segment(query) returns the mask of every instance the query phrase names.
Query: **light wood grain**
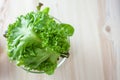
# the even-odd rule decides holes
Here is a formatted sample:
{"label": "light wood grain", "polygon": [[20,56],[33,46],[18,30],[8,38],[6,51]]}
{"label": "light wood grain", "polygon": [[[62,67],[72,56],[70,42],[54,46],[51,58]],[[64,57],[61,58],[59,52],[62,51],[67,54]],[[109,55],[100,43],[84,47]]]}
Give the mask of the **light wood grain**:
{"label": "light wood grain", "polygon": [[[0,0],[0,80],[120,80],[120,53],[119,55],[120,49],[120,36],[119,38],[120,30],[120,24],[119,26],[120,18],[120,0]],[[6,41],[4,37],[3,36],[4,33],[7,28],[8,24],[14,21],[18,15],[24,14],[28,12],[34,10],[35,12],[36,8],[36,4],[37,5],[39,1],[43,3],[45,8],[47,6],[51,8],[50,14],[62,21],[62,22],[69,23],[74,26],[75,30],[74,36],[70,38],[71,42],[70,56],[61,67],[58,68],[53,75],[50,76],[45,74],[37,74],[29,73],[20,68],[15,66],[14,64],[9,62],[7,55],[6,45]]]}

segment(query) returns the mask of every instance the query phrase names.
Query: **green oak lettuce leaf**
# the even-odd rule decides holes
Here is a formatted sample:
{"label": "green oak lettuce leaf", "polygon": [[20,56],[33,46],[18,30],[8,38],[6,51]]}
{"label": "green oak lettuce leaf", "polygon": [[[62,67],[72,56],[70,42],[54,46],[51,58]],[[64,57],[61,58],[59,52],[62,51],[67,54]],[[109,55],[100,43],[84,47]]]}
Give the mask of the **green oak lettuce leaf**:
{"label": "green oak lettuce leaf", "polygon": [[68,38],[73,35],[74,31],[73,27],[69,24],[63,23],[61,23],[55,20],[53,16],[52,18],[49,14],[49,9],[48,7],[43,10],[39,10],[35,12],[31,12],[26,14],[27,15],[21,15],[20,18],[19,16],[15,22],[9,25],[6,35],[8,48],[8,55],[11,61],[12,61],[16,62],[18,66],[24,66],[28,71],[30,70],[34,70],[43,71],[48,74],[53,74],[57,66],[57,62],[60,56],[65,57],[69,54],[68,53],[70,46],[70,44]]}

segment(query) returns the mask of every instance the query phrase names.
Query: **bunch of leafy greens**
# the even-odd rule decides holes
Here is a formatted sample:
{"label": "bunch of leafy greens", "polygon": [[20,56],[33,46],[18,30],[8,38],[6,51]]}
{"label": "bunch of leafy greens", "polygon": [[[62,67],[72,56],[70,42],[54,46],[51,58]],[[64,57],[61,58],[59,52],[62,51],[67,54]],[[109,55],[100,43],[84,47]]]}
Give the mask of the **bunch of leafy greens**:
{"label": "bunch of leafy greens", "polygon": [[8,49],[8,55],[10,59],[11,60],[16,62],[18,66],[24,66],[28,71],[32,70],[43,71],[48,74],[50,75],[53,74],[55,69],[56,69],[58,60],[61,57],[68,57],[69,53],[68,53],[70,46],[70,44],[68,38],[73,35],[74,30],[72,26],[68,24],[57,22],[54,18],[49,15],[49,9],[47,6],[45,9],[36,11],[37,12],[31,12],[25,15],[22,15],[19,17],[17,19],[14,23],[9,25],[8,30],[6,34]]}

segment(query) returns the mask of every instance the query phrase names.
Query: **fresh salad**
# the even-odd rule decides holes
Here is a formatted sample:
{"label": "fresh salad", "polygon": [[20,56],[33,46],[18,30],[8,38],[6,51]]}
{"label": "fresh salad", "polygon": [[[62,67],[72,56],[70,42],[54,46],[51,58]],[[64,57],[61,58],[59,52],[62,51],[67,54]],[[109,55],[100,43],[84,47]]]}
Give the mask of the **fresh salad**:
{"label": "fresh salad", "polygon": [[74,31],[74,28],[69,24],[63,23],[56,21],[56,19],[50,15],[49,14],[49,8],[47,7],[42,10],[38,6],[38,10],[34,12],[30,12],[25,15],[22,15],[18,17],[16,21],[8,26],[8,29],[5,35],[3,36],[5,36],[7,40],[8,54],[10,61],[14,61],[17,65],[17,66],[21,66],[25,67],[28,71],[32,70],[43,71],[47,74],[49,75],[53,74],[57,66],[57,63],[60,57],[68,57],[69,53],[70,45],[69,39],[68,38],[73,35]]}

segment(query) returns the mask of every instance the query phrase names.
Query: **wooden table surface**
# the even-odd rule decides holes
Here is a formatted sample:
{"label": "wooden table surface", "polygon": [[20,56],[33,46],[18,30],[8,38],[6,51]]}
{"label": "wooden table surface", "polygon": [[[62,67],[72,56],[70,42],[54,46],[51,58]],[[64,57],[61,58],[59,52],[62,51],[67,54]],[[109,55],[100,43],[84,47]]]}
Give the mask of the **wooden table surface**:
{"label": "wooden table surface", "polygon": [[[119,37],[120,31],[120,0],[38,0],[0,0],[0,80],[120,80],[120,35]],[[50,76],[45,74],[37,74],[29,73],[9,62],[6,51],[6,40],[3,36],[4,33],[7,28],[8,24],[14,21],[18,15],[24,14],[28,12],[34,10],[35,12],[36,5],[37,5],[39,1],[43,3],[45,8],[45,6],[51,7],[50,8],[50,14],[57,18],[63,22],[69,23],[74,26],[75,30],[74,36],[70,38],[71,42],[70,57],[58,68],[57,69],[54,74]]]}

